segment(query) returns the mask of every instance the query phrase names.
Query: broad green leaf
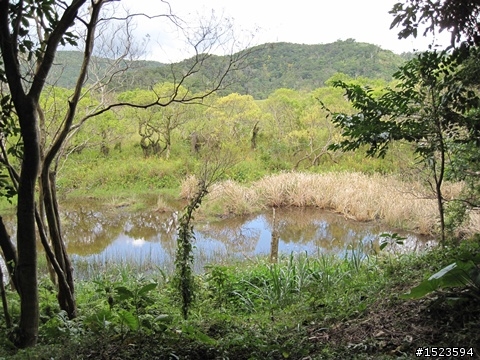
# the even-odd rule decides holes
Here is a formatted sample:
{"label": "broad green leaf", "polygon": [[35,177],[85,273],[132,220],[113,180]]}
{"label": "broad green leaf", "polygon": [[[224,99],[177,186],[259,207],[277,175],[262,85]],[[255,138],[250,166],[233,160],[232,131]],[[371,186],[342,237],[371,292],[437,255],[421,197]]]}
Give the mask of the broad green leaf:
{"label": "broad green leaf", "polygon": [[125,300],[131,298],[135,297],[134,296],[133,292],[123,286],[119,286],[115,288],[115,289],[119,296],[118,297],[119,300]]}
{"label": "broad green leaf", "polygon": [[121,309],[118,313],[119,319],[124,323],[132,330],[136,330],[139,328],[139,324],[137,318],[131,312]]}
{"label": "broad green leaf", "polygon": [[138,295],[142,295],[149,292],[150,291],[156,288],[158,284],[156,283],[152,283],[145,285],[139,290]]}
{"label": "broad green leaf", "polygon": [[155,322],[160,322],[158,321],[170,323],[173,318],[171,315],[167,314],[161,314],[155,318]]}
{"label": "broad green leaf", "polygon": [[467,262],[458,261],[445,267],[436,273],[432,275],[429,279],[424,281],[417,286],[411,289],[410,293],[402,295],[401,298],[406,299],[417,299],[441,288],[445,288],[461,286],[465,286],[474,281],[470,275],[472,268],[475,268],[475,264],[471,261]]}
{"label": "broad green leaf", "polygon": [[438,279],[441,278],[447,273],[457,267],[457,263],[452,263],[431,276],[428,280]]}
{"label": "broad green leaf", "polygon": [[441,282],[437,279],[431,279],[433,280],[428,280],[424,281],[417,286],[411,289],[409,293],[401,295],[400,298],[405,299],[417,299],[422,297],[434,291],[436,291],[439,287]]}
{"label": "broad green leaf", "polygon": [[388,241],[383,241],[380,245],[380,250],[383,250],[387,245],[388,247],[389,243]]}

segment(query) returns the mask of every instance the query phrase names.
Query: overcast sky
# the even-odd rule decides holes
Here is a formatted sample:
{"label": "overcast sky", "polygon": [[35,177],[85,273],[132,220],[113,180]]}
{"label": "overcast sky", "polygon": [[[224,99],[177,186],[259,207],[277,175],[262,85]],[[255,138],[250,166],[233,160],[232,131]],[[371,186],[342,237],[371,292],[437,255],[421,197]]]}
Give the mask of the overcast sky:
{"label": "overcast sky", "polygon": [[[399,40],[395,29],[389,30],[393,17],[389,11],[398,0],[331,0],[325,1],[300,0],[290,1],[278,0],[274,1],[256,0],[171,0],[170,4],[172,13],[185,20],[187,24],[193,27],[202,19],[210,18],[213,10],[217,18],[228,18],[233,20],[237,39],[242,39],[242,45],[256,45],[273,42],[287,42],[305,44],[324,44],[352,38],[359,42],[368,42],[398,53],[419,49],[426,50],[428,45],[432,42],[432,38],[407,39]],[[149,44],[145,58],[165,62],[179,61],[190,56],[184,42],[179,39],[179,32],[172,27],[169,21],[164,18],[150,20],[143,18],[138,22],[136,33],[139,38],[149,35]],[[167,10],[166,4],[160,0],[122,0],[121,4],[134,13],[141,12],[149,14],[165,14]],[[446,44],[447,33],[436,40]]]}

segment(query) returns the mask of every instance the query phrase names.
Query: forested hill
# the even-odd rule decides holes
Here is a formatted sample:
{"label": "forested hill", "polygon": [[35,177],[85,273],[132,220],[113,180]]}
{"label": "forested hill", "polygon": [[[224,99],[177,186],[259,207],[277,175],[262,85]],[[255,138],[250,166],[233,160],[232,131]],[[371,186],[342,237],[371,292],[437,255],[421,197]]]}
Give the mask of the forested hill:
{"label": "forested hill", "polygon": [[[266,98],[270,93],[279,88],[288,88],[298,90],[311,90],[323,86],[325,81],[338,71],[354,77],[360,76],[390,80],[392,75],[405,60],[408,54],[401,56],[372,44],[356,42],[352,39],[327,44],[308,45],[285,43],[276,43],[261,45],[248,49],[249,54],[245,64],[235,72],[235,79],[226,91],[252,95],[258,99]],[[122,90],[133,88],[147,88],[158,82],[171,80],[172,68],[185,68],[193,59],[188,59],[176,64],[166,65],[154,61],[130,62],[131,69],[122,78],[123,82],[116,85]],[[56,60],[56,64],[68,64],[65,68],[58,66],[63,71],[58,82],[58,86],[73,87],[75,75],[80,67],[81,56],[71,52],[59,52]],[[210,63],[197,75],[203,78],[207,78],[217,70],[223,60],[222,56],[213,56],[209,59]],[[95,59],[94,63],[98,70],[105,68],[112,62],[104,59]],[[189,84],[195,88],[196,79],[190,79]]]}
{"label": "forested hill", "polygon": [[[83,59],[83,53],[78,51],[58,51],[51,71],[48,77],[48,82],[57,86],[67,88],[74,88],[76,83]],[[140,70],[144,71],[150,68],[158,68],[165,65],[155,61],[134,61],[122,60],[122,61],[103,58],[93,56],[90,63],[90,69],[88,82],[92,82],[98,77],[104,76],[108,77],[115,73],[121,72],[124,69],[128,69],[129,74]]]}
{"label": "forested hill", "polygon": [[233,86],[232,90],[241,93],[248,93],[257,98],[265,97],[278,88],[288,88],[298,90],[312,90],[319,87],[324,86],[324,82],[337,72],[341,72],[354,77],[362,76],[372,78],[383,78],[389,81],[393,74],[405,61],[402,57],[375,45],[347,40],[328,44],[308,45],[285,43],[268,44],[253,49],[251,58],[245,73],[245,80]]}

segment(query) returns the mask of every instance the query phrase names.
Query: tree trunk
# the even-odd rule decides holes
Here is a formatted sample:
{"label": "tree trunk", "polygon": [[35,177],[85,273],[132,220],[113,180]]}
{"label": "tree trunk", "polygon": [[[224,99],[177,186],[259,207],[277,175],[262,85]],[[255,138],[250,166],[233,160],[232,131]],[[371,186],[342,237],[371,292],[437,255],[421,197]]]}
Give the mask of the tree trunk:
{"label": "tree trunk", "polygon": [[41,181],[43,197],[43,203],[48,224],[48,228],[55,256],[59,266],[56,270],[57,277],[61,278],[60,270],[67,281],[58,281],[58,300],[61,309],[66,311],[70,319],[76,318],[76,304],[74,294],[74,290],[73,269],[67,253],[62,235],[61,226],[59,217],[55,186],[56,182],[54,172],[48,170],[48,168],[42,168]]}
{"label": "tree trunk", "polygon": [[276,221],[276,216],[275,207],[273,207],[272,210],[273,213],[272,218],[272,226],[271,241],[271,245],[270,262],[273,263],[277,263],[278,261],[279,241],[279,235],[277,230]]}
{"label": "tree trunk", "polygon": [[256,149],[257,145],[257,141],[258,133],[260,129],[258,126],[258,123],[260,122],[257,121],[254,126],[252,130],[251,145],[251,149],[254,150]]}
{"label": "tree trunk", "polygon": [[0,266],[0,291],[3,309],[4,310],[4,314],[5,322],[7,330],[10,330],[12,327],[12,323],[8,308],[8,304],[3,279],[3,272]]}
{"label": "tree trunk", "polygon": [[35,223],[35,187],[40,161],[40,152],[37,125],[36,108],[31,99],[27,97],[21,101],[20,106],[16,106],[21,127],[21,133],[24,144],[24,149],[18,191],[17,220],[17,244],[18,260],[16,268],[16,273],[21,305],[20,324],[16,340],[18,347],[30,347],[36,344],[38,334],[39,318],[38,288],[37,275],[37,257]]}

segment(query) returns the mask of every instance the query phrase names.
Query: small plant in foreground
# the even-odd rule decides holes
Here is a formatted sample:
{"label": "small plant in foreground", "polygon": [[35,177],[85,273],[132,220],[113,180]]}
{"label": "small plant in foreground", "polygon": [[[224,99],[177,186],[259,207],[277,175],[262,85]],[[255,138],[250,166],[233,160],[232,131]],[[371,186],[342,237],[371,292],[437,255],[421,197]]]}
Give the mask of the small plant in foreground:
{"label": "small plant in foreground", "polygon": [[460,287],[469,289],[474,297],[480,300],[480,254],[476,254],[465,260],[458,260],[445,267],[422,282],[417,286],[411,289],[409,293],[402,296],[405,299],[417,299],[440,289]]}
{"label": "small plant in foreground", "polygon": [[93,305],[95,311],[86,316],[86,324],[94,333],[98,333],[109,330],[119,333],[123,336],[129,331],[139,332],[137,331],[148,332],[158,330],[162,331],[166,329],[165,323],[171,320],[170,316],[159,312],[153,292],[158,286],[156,282],[147,281],[141,276],[133,279],[133,283],[128,279],[124,279],[120,282],[111,282],[107,280],[100,280],[94,281],[97,286],[95,292],[100,296]]}
{"label": "small plant in foreground", "polygon": [[380,247],[379,245],[380,250],[384,250],[386,247],[391,246],[389,247],[396,245],[403,245],[406,238],[398,235],[397,233],[389,234],[391,233],[383,233],[378,236],[381,238],[380,243]]}

